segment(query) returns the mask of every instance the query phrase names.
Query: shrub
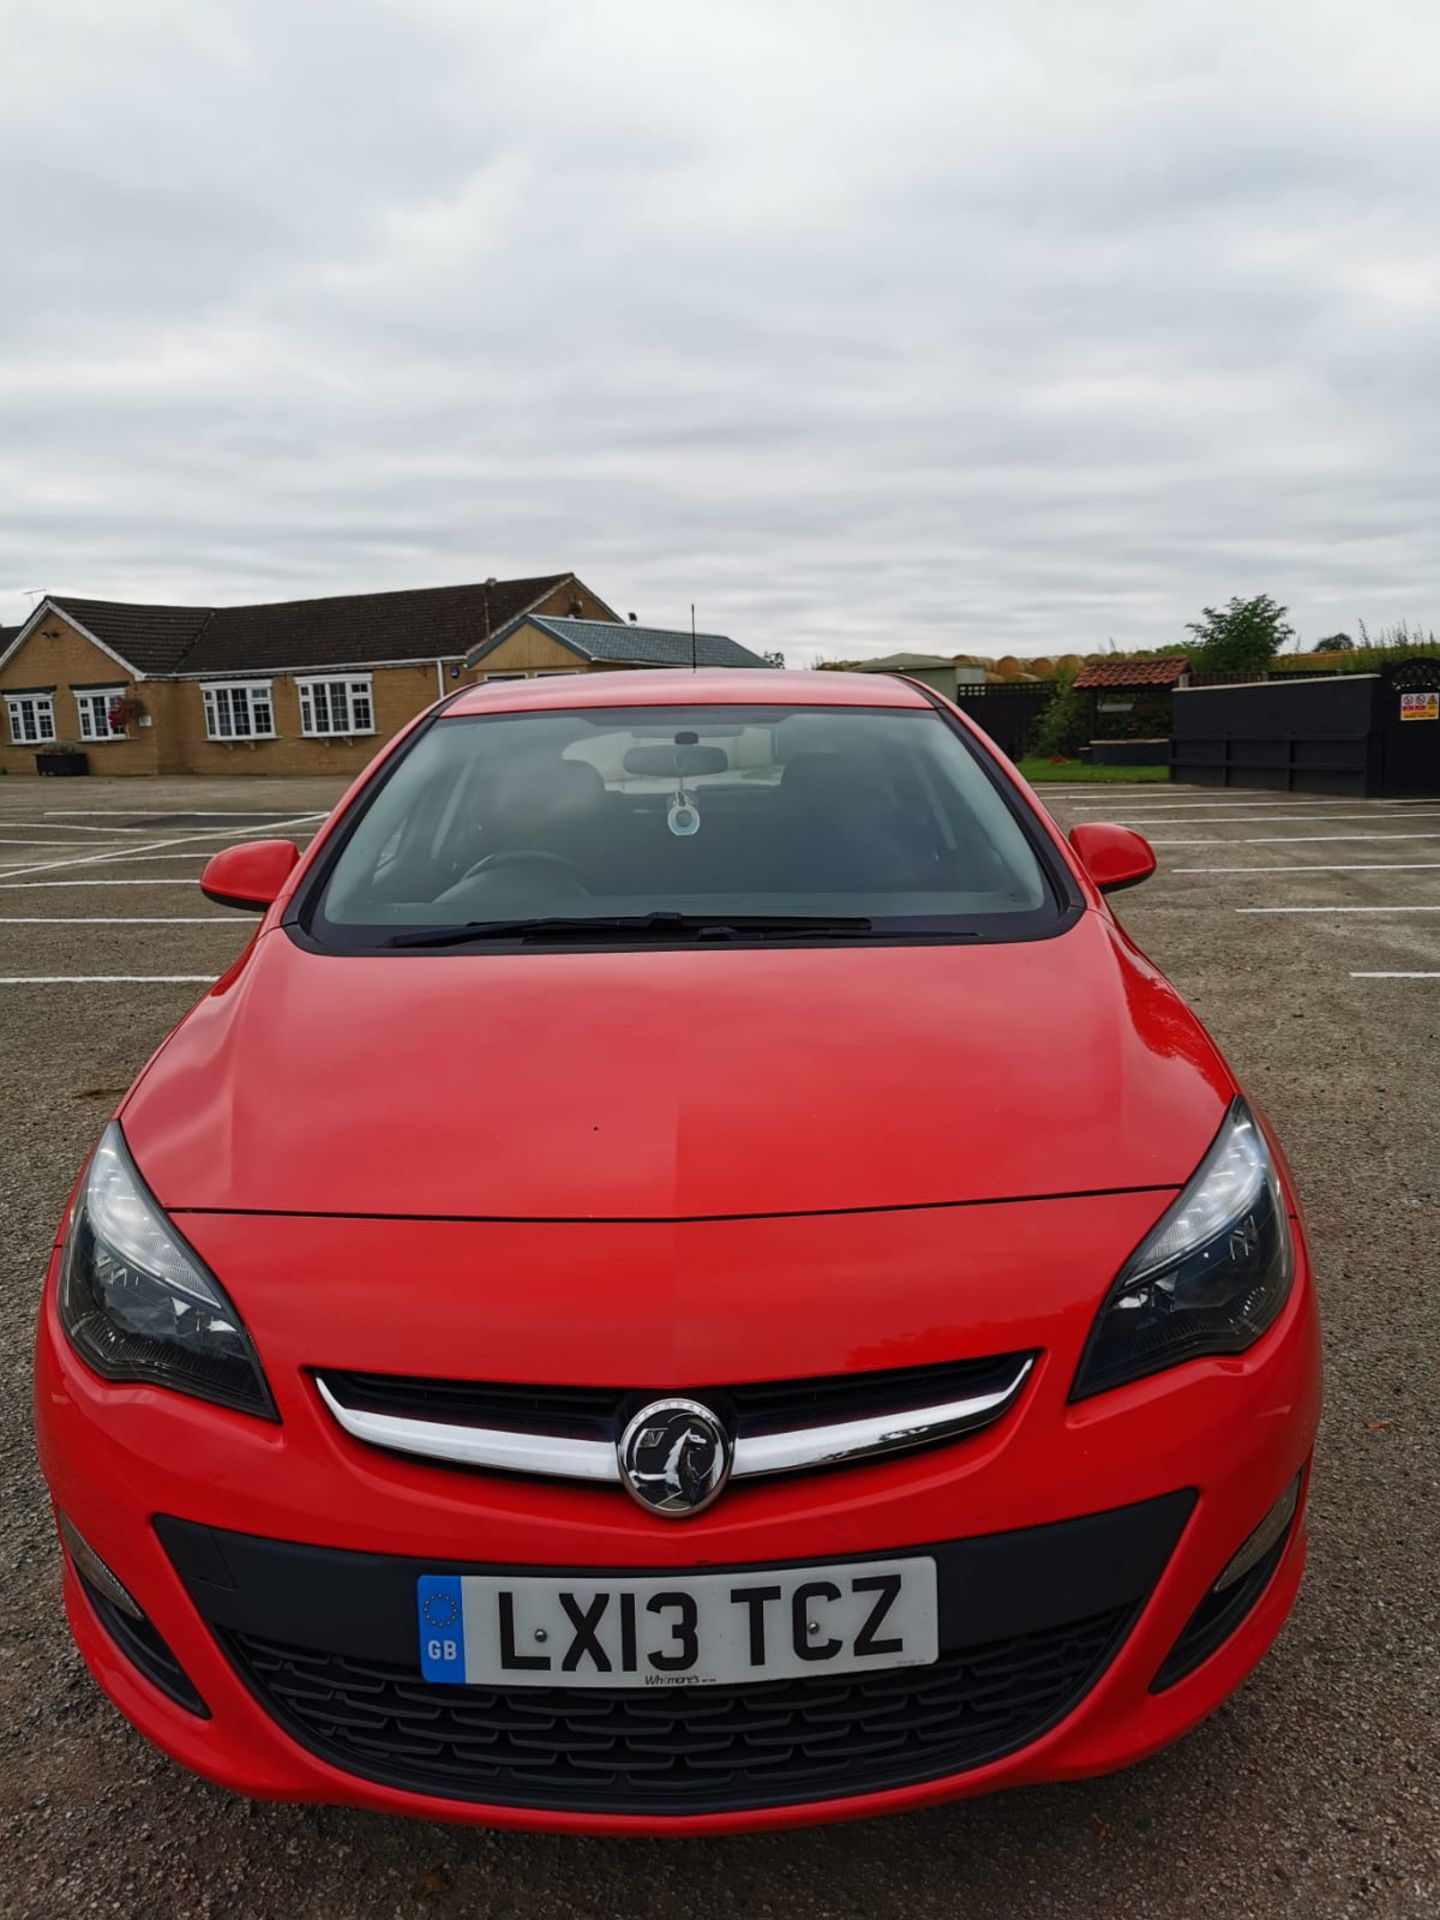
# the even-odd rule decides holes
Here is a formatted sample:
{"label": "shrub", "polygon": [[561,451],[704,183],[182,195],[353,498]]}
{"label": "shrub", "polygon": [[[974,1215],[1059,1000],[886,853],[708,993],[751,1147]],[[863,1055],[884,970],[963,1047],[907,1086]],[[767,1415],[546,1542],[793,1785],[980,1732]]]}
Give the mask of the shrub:
{"label": "shrub", "polygon": [[1074,689],[1077,668],[1057,667],[1055,690],[1035,723],[1029,749],[1036,754],[1073,758],[1088,741],[1089,713],[1086,697]]}

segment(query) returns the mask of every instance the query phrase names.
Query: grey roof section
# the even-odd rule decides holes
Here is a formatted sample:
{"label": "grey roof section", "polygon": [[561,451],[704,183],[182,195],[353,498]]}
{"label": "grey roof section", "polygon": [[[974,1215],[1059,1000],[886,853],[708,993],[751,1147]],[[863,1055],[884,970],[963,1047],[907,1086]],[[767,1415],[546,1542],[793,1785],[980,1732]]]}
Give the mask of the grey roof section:
{"label": "grey roof section", "polygon": [[619,665],[687,668],[691,666],[773,669],[763,657],[722,634],[698,634],[693,637],[689,632],[571,618],[530,614],[517,617],[496,633],[490,642],[470,651],[465,664],[474,667],[522,625],[534,626],[587,661]]}
{"label": "grey roof section", "polygon": [[894,654],[855,661],[849,664],[848,670],[864,672],[904,672],[925,669],[953,669],[956,663],[953,657],[914,652],[900,652]]}

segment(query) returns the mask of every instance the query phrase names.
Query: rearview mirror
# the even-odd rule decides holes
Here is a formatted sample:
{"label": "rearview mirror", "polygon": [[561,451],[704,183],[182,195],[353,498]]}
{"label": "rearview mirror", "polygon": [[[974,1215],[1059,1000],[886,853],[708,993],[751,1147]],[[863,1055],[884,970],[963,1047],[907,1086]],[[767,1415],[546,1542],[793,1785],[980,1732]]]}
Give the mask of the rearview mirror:
{"label": "rearview mirror", "polygon": [[1069,840],[1094,884],[1103,893],[1118,891],[1146,880],[1157,869],[1154,853],[1143,836],[1127,827],[1108,823],[1083,823],[1070,830]]}
{"label": "rearview mirror", "polygon": [[729,757],[722,747],[694,743],[678,742],[669,744],[641,744],[628,748],[623,755],[623,770],[630,775],[656,777],[677,777],[725,772],[729,766]]}
{"label": "rearview mirror", "polygon": [[202,871],[198,885],[207,899],[228,907],[262,912],[274,902],[301,856],[294,842],[274,838],[231,847],[213,855]]}

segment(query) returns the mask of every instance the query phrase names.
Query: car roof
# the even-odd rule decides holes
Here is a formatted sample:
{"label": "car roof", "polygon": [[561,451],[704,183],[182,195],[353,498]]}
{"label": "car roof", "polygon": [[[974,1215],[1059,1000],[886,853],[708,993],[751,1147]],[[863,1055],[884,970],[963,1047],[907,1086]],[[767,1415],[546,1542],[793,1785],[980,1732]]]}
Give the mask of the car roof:
{"label": "car roof", "polygon": [[745,669],[663,669],[553,674],[531,679],[489,681],[461,691],[444,709],[448,717],[511,711],[661,705],[792,706],[917,708],[929,705],[926,694],[913,683],[888,674]]}

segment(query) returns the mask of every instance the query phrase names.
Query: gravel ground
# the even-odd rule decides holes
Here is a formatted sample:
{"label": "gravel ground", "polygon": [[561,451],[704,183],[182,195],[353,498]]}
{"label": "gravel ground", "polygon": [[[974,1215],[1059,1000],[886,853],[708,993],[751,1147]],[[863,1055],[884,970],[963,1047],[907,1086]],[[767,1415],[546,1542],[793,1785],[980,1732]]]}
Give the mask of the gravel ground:
{"label": "gravel ground", "polygon": [[[183,1774],[123,1724],[95,1689],[71,1647],[59,1607],[57,1558],[29,1432],[29,1350],[39,1274],[69,1180],[114,1099],[198,989],[187,985],[0,985],[0,1039],[10,1093],[0,1113],[0,1202],[6,1223],[0,1291],[5,1500],[0,1535],[6,1603],[0,1685],[8,1743],[0,1800],[8,1840],[0,1860],[0,1911],[16,1920],[67,1915],[186,1916],[596,1916],[831,1915],[1141,1917],[1431,1915],[1440,1909],[1440,1531],[1436,1457],[1440,1340],[1440,980],[1354,980],[1351,972],[1440,970],[1440,914],[1240,914],[1238,907],[1439,905],[1440,864],[1440,802],[1434,809],[1154,789],[1046,795],[1059,817],[1133,817],[1161,846],[1162,874],[1118,904],[1133,933],[1194,1003],[1285,1138],[1306,1204],[1327,1332],[1327,1410],[1310,1507],[1311,1567],[1289,1627],[1248,1685],[1190,1738],[1130,1773],[1067,1788],[1034,1789],[888,1821],[761,1838],[645,1843],[543,1839],[240,1801]],[[93,830],[147,813],[273,810],[285,818],[330,804],[336,783],[305,781],[0,782],[0,976],[216,973],[250,925],[15,925],[28,917],[219,915],[185,886],[221,833],[133,856],[119,850],[202,830],[207,822],[125,835]],[[37,881],[123,879],[143,885],[40,887]],[[1378,871],[1300,873],[1295,867],[1344,863]],[[1222,865],[1259,873],[1182,872]]]}

